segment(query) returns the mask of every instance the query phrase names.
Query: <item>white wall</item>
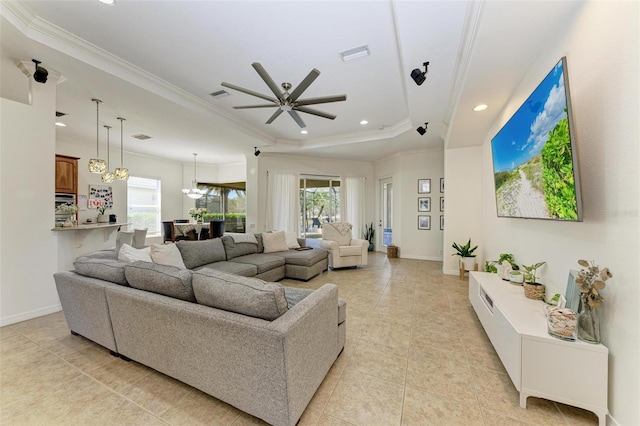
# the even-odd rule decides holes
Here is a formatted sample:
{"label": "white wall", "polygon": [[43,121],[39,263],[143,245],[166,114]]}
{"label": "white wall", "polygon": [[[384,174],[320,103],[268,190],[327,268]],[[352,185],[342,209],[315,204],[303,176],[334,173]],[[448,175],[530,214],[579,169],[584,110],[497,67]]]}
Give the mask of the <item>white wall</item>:
{"label": "white wall", "polygon": [[[399,257],[417,259],[442,261],[443,233],[440,229],[440,215],[445,214],[440,211],[440,198],[446,194],[440,192],[440,178],[444,177],[443,160],[444,152],[440,150],[423,150],[400,153],[379,161],[375,163],[375,169],[377,210],[375,214],[377,224],[380,219],[380,189],[379,180],[391,177],[393,181],[394,200],[393,205],[393,221],[392,242],[399,247]],[[431,230],[417,230],[418,215],[431,215]],[[431,194],[418,194],[418,179],[431,179]],[[418,197],[431,197],[431,212],[418,212]]]}
{"label": "white wall", "polygon": [[487,198],[482,196],[481,190],[482,151],[481,147],[471,147],[469,148],[447,149],[445,153],[445,180],[446,184],[445,217],[443,271],[449,274],[458,274],[460,257],[451,255],[456,252],[452,247],[453,242],[464,245],[470,238],[473,245],[479,246],[475,253],[478,264],[483,266],[485,249],[482,239],[482,204],[490,204]]}
{"label": "white wall", "polygon": [[[51,77],[46,84],[32,83],[32,106],[1,98],[0,103],[1,115],[0,145],[0,325],[5,325],[57,311],[61,308],[53,279],[57,266],[57,253],[56,239],[51,229],[54,223],[55,132],[53,122],[55,112],[56,84]],[[16,75],[21,85],[28,77]]]}
{"label": "white wall", "polygon": [[[614,276],[603,292],[605,299],[604,306],[598,310],[601,318],[603,343],[609,348],[609,409],[614,421],[621,425],[640,425],[640,322],[638,272],[640,231],[639,120],[639,61],[638,2],[592,2],[586,3],[573,23],[568,23],[566,34],[558,38],[536,59],[499,119],[485,138],[479,152],[468,150],[463,154],[448,149],[446,156],[447,210],[468,211],[455,217],[448,214],[445,242],[460,228],[466,229],[468,235],[474,236],[473,230],[462,220],[472,212],[478,212],[482,237],[479,242],[487,258],[494,259],[501,252],[512,252],[519,263],[548,262],[541,275],[549,291],[564,293],[569,269],[579,269],[576,260],[583,258],[610,268]],[[566,223],[536,220],[500,219],[496,217],[490,146],[490,138],[494,135],[562,56],[567,56],[583,201],[584,222],[580,223]],[[477,197],[473,196],[464,202],[460,189],[451,187],[454,170],[462,170],[481,167],[481,191],[483,203],[479,212]]]}

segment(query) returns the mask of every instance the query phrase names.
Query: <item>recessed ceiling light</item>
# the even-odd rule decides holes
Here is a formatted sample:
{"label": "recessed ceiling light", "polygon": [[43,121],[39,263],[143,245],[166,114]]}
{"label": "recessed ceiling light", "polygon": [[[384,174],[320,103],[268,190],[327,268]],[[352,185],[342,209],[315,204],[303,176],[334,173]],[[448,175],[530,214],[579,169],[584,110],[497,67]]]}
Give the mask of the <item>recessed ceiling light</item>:
{"label": "recessed ceiling light", "polygon": [[300,131],[300,133],[305,135],[309,133],[308,132],[306,129],[304,129]]}
{"label": "recessed ceiling light", "polygon": [[484,104],[479,104],[473,108],[473,111],[477,112],[486,110],[488,107],[488,105]]}
{"label": "recessed ceiling light", "polygon": [[61,127],[66,127],[66,124],[65,124],[61,122],[55,122],[55,125]]}
{"label": "recessed ceiling light", "polygon": [[368,124],[368,121],[367,120],[364,120],[360,121],[361,126],[362,125],[364,125]]}
{"label": "recessed ceiling light", "polygon": [[115,0],[97,0],[100,2],[107,5],[111,6],[115,5]]}

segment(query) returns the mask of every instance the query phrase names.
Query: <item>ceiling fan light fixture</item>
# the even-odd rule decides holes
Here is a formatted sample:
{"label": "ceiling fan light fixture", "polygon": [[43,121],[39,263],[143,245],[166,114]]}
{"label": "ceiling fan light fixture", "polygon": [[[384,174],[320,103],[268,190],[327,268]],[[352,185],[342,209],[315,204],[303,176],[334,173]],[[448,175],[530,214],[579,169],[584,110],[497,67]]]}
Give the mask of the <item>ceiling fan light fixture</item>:
{"label": "ceiling fan light fixture", "polygon": [[345,62],[371,55],[370,54],[369,46],[365,44],[360,46],[349,49],[339,52],[341,59]]}

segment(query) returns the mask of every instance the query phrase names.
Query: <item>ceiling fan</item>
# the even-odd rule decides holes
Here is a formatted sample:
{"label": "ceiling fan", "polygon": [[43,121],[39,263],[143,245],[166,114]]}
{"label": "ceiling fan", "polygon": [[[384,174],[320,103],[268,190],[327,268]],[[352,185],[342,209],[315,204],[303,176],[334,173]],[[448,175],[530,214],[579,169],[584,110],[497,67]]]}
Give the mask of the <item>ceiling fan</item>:
{"label": "ceiling fan", "polygon": [[236,109],[267,108],[274,107],[278,108],[274,114],[267,120],[265,124],[271,124],[283,111],[287,111],[300,128],[305,128],[306,125],[297,112],[302,112],[333,120],[337,116],[307,107],[309,105],[313,105],[325,103],[345,101],[347,95],[339,95],[302,99],[298,99],[302,94],[313,82],[320,74],[318,70],[314,68],[290,94],[289,91],[292,87],[291,83],[285,82],[281,84],[282,92],[260,63],[254,62],[252,66],[263,80],[275,96],[275,98],[225,82],[220,83],[222,86],[269,101],[269,104],[240,106],[232,107]]}

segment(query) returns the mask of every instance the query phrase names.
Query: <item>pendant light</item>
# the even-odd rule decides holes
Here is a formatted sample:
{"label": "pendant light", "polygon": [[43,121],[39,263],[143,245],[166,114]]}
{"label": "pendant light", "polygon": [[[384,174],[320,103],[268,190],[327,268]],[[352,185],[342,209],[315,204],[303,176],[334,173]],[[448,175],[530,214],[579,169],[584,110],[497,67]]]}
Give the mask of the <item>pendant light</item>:
{"label": "pendant light", "polygon": [[126,119],[121,117],[117,117],[121,124],[121,156],[120,167],[116,168],[114,173],[115,175],[115,179],[122,180],[129,180],[129,173],[128,169],[123,167],[123,123]]}
{"label": "pendant light", "polygon": [[102,101],[98,99],[92,99],[93,102],[96,102],[96,147],[97,151],[96,154],[96,158],[90,159],[88,165],[89,171],[92,173],[104,173],[107,169],[107,165],[105,161],[99,158],[99,105]]}
{"label": "pendant light", "polygon": [[109,156],[110,148],[110,130],[111,126],[105,125],[104,126],[107,130],[107,154],[106,171],[101,174],[102,182],[107,183],[111,183],[113,182],[115,177],[114,173],[109,171],[109,167],[110,155]]}
{"label": "pendant light", "polygon": [[204,195],[205,191],[198,188],[197,189],[196,167],[196,159],[197,153],[193,153],[194,157],[194,178],[192,182],[192,188],[188,189],[182,189],[182,192],[189,197],[193,199],[198,199],[202,197]]}

